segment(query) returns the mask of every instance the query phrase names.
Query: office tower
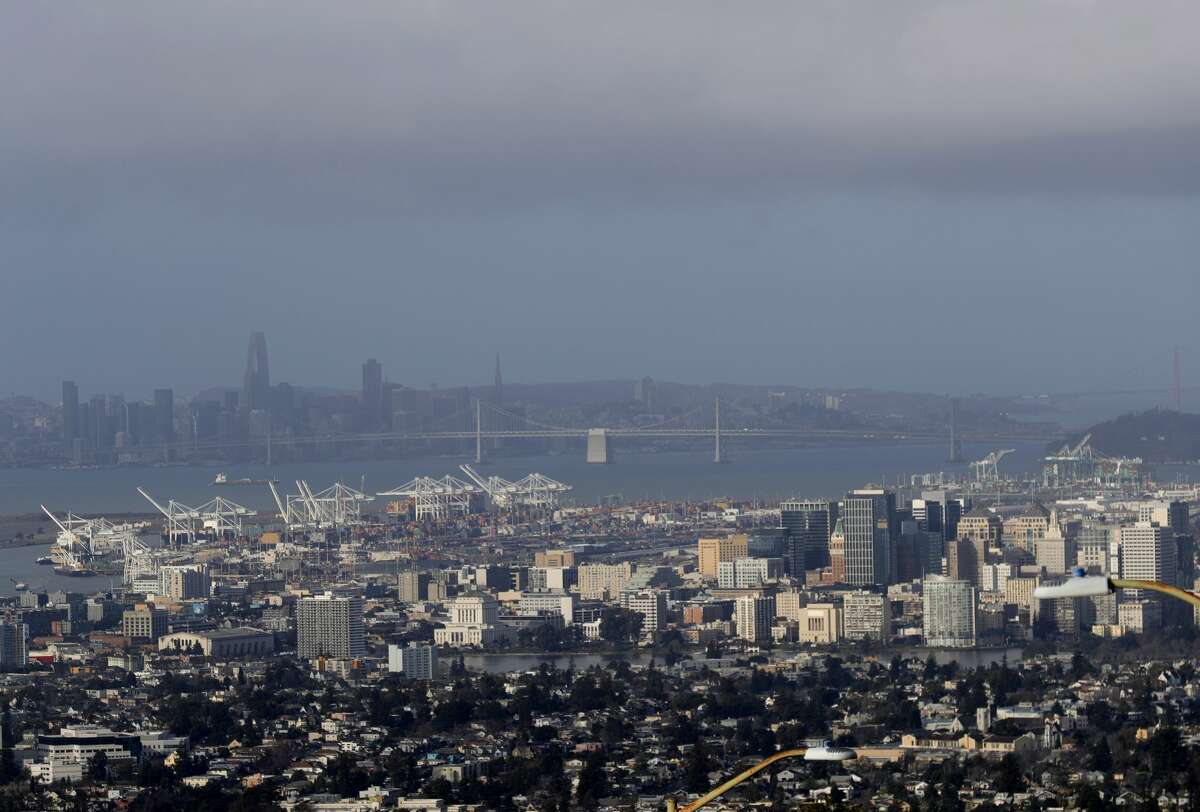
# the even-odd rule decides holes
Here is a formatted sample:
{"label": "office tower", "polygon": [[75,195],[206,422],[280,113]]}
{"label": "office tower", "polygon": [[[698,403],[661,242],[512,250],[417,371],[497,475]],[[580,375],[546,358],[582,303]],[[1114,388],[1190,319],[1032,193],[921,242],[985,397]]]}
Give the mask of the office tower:
{"label": "office tower", "polygon": [[404,570],[397,579],[396,590],[396,597],[405,603],[413,603],[426,600],[430,592],[430,577],[427,572],[417,572],[413,570]]}
{"label": "office tower", "polygon": [[654,633],[661,631],[666,628],[667,613],[667,597],[665,592],[654,590],[641,590],[634,592],[622,593],[621,602],[624,608],[642,615],[643,620],[641,629],[642,637],[652,637]]}
{"label": "office tower", "polygon": [[125,435],[125,446],[141,445],[145,440],[144,417],[144,404],[138,401],[133,401],[124,403],[124,412],[122,418],[122,430]]}
{"label": "office tower", "polygon": [[829,544],[829,566],[832,583],[846,583],[846,537],[843,519],[839,517],[836,521],[831,532]]}
{"label": "office tower", "polygon": [[93,441],[94,449],[109,449],[112,445],[112,437],[109,429],[108,408],[107,398],[98,394],[90,399],[88,412],[91,425],[89,433]]}
{"label": "office tower", "polygon": [[965,512],[965,501],[963,497],[952,496],[950,492],[944,489],[922,491],[921,498],[913,500],[912,505],[914,516],[922,530],[929,532],[939,532],[944,540],[956,537],[958,523]]}
{"label": "office tower", "polygon": [[891,604],[886,595],[878,594],[865,591],[855,591],[844,594],[842,612],[843,636],[849,640],[870,639],[885,642],[890,640],[892,631],[892,619]]}
{"label": "office tower", "polygon": [[1007,543],[1017,546],[1036,554],[1037,543],[1044,537],[1050,523],[1050,513],[1045,507],[1039,504],[1033,504],[1023,514],[1004,521],[1003,526],[1003,532]]}
{"label": "office tower", "polygon": [[976,588],[966,581],[935,577],[926,578],[923,585],[923,634],[926,645],[936,647],[970,647],[975,645],[976,637],[975,611],[976,607]]}
{"label": "office tower", "polygon": [[168,612],[164,609],[157,608],[146,604],[138,604],[134,608],[125,610],[122,616],[122,632],[123,636],[132,640],[147,640],[153,642],[168,633]]}
{"label": "office tower", "polygon": [[339,659],[357,658],[365,655],[365,646],[362,599],[355,597],[335,597],[331,592],[326,594],[302,599],[297,606],[297,650],[300,657],[312,659],[322,656]]}
{"label": "office tower", "polygon": [[1099,523],[1087,522],[1082,525],[1076,536],[1076,565],[1083,567],[1093,574],[1110,574],[1109,564],[1110,560],[1110,546],[1113,528]]}
{"label": "office tower", "polygon": [[583,564],[578,569],[578,581],[580,597],[585,600],[612,600],[621,594],[633,578],[633,566],[629,561],[618,564]]}
{"label": "office tower", "polygon": [[212,589],[211,578],[204,564],[188,564],[186,565],[165,565],[160,568],[160,594],[175,600],[187,600],[206,599],[210,596]]}
{"label": "office tower", "polygon": [[241,412],[244,416],[255,410],[266,410],[270,409],[271,391],[266,340],[264,333],[256,331],[250,335],[242,393],[239,404]]}
{"label": "office tower", "polygon": [[955,537],[962,539],[981,540],[984,544],[984,549],[999,548],[1003,529],[1003,525],[999,517],[982,507],[977,507],[960,518],[957,524]]}
{"label": "office tower", "polygon": [[1050,521],[1043,538],[1038,541],[1036,547],[1036,562],[1049,574],[1065,574],[1074,566],[1077,559],[1074,538],[1068,538],[1062,531],[1057,519],[1056,511],[1051,511]]}
{"label": "office tower", "polygon": [[783,574],[784,568],[783,560],[779,558],[754,558],[746,557],[736,559],[732,562],[726,561],[718,563],[718,587],[722,589],[751,589],[760,587],[770,582],[777,582]]}
{"label": "office tower", "polygon": [[361,402],[363,413],[363,422],[366,429],[373,430],[379,430],[383,426],[384,405],[382,371],[382,366],[376,359],[370,358],[362,366],[362,383]]}
{"label": "office tower", "polygon": [[0,671],[23,668],[28,664],[26,643],[27,629],[25,624],[15,620],[6,618],[0,621]]}
{"label": "office tower", "polygon": [[773,596],[745,596],[737,599],[735,611],[737,637],[752,642],[763,642],[770,639],[772,623],[775,615],[775,600]]}
{"label": "office tower", "polygon": [[951,401],[951,413],[949,447],[949,457],[947,461],[951,463],[958,463],[963,462],[961,446],[960,421],[960,400],[954,397]]}
{"label": "office tower", "polygon": [[438,656],[436,647],[428,645],[403,647],[396,645],[388,645],[388,672],[403,674],[404,678],[429,681],[438,678]]}
{"label": "office tower", "polygon": [[[1156,581],[1175,585],[1178,580],[1177,548],[1168,528],[1140,520],[1136,524],[1121,527],[1118,532],[1120,559],[1119,577],[1127,579]],[[1135,601],[1142,598],[1155,602],[1162,602],[1159,593],[1131,589],[1122,591],[1121,596]],[[1172,606],[1163,613],[1169,619],[1174,616],[1176,607]]]}
{"label": "office tower", "polygon": [[854,585],[890,584],[891,547],[895,512],[895,498],[893,493],[882,489],[860,489],[850,492],[843,501],[840,513],[840,518],[845,536],[845,557],[846,583]]}
{"label": "office tower", "polygon": [[777,528],[753,530],[748,537],[748,556],[762,558],[783,558],[786,552],[785,545],[786,531],[781,527]]}
{"label": "office tower", "polygon": [[193,436],[197,440],[210,440],[218,437],[220,430],[221,406],[220,402],[211,400],[192,403]]}
{"label": "office tower", "polygon": [[168,388],[154,390],[154,417],[156,436],[159,442],[164,444],[174,442],[175,437],[174,426],[174,407],[173,390]]}
{"label": "office tower", "polygon": [[1168,529],[1172,534],[1185,535],[1190,532],[1188,503],[1180,501],[1157,500],[1143,503],[1138,507],[1138,521],[1157,524]]}
{"label": "office tower", "polygon": [[701,538],[698,542],[698,565],[700,573],[705,577],[714,578],[718,577],[718,564],[723,561],[733,561],[739,558],[746,557],[748,552],[748,536],[741,534],[735,534],[726,537],[714,538]]}
{"label": "office tower", "polygon": [[656,401],[656,385],[653,379],[649,377],[644,377],[634,385],[634,400],[641,404],[645,413],[655,413],[657,404]]}
{"label": "office tower", "polygon": [[500,356],[497,352],[496,357],[494,377],[494,386],[492,394],[492,402],[497,405],[503,404],[502,377],[501,373]]}
{"label": "office tower", "polygon": [[982,568],[987,563],[985,542],[980,538],[960,538],[946,542],[946,575],[949,579],[967,581],[978,588],[982,582]]}
{"label": "office tower", "polygon": [[895,553],[895,563],[892,580],[897,583],[907,583],[922,578],[928,570],[929,553],[928,549],[931,537],[937,542],[938,566],[933,572],[941,574],[940,561],[942,540],[938,534],[922,531],[915,520],[909,519],[900,522],[900,531],[893,546]]}
{"label": "office tower", "polygon": [[781,503],[781,523],[785,532],[785,556],[789,572],[793,577],[802,578],[805,570],[818,569],[829,565],[829,541],[833,526],[837,518],[837,507],[835,503],[818,500],[794,500]]}
{"label": "office tower", "polygon": [[62,381],[63,437],[64,442],[69,448],[75,438],[80,437],[79,412],[79,402],[78,387],[74,381]]}

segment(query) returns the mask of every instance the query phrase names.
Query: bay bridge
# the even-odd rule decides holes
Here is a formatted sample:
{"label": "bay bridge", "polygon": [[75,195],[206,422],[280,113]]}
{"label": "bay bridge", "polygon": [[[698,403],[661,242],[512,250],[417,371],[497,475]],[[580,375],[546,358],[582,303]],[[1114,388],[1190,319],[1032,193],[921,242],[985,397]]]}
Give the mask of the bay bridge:
{"label": "bay bridge", "polygon": [[475,463],[484,463],[490,450],[503,446],[505,440],[581,440],[587,462],[601,464],[612,461],[610,440],[710,441],[715,463],[725,462],[727,444],[754,441],[927,443],[948,441],[953,449],[955,443],[1047,442],[1063,440],[1062,435],[1039,425],[996,432],[963,432],[869,427],[855,428],[777,427],[751,424],[742,418],[732,424],[722,421],[720,399],[710,405],[652,423],[629,426],[561,426],[544,423],[483,400],[474,400],[472,409],[444,416],[425,425],[384,432],[307,435],[270,435],[233,440],[203,441],[192,440],[157,446],[164,460],[180,455],[240,448],[264,451],[268,464],[276,447],[307,447],[329,449],[333,447],[369,444],[418,444],[430,448],[440,444],[466,454],[473,450]]}

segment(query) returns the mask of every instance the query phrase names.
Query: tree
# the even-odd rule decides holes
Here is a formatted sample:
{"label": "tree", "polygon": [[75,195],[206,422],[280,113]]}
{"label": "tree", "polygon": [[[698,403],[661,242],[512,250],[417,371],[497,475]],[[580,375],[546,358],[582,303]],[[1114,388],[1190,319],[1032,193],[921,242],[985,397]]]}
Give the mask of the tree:
{"label": "tree", "polygon": [[580,807],[593,808],[598,805],[599,799],[605,796],[607,789],[607,776],[605,770],[606,761],[602,752],[593,752],[587,757],[584,767],[581,771],[576,789],[576,801]]}
{"label": "tree", "polygon": [[998,763],[996,771],[996,786],[999,791],[1007,793],[1015,793],[1022,792],[1025,787],[1025,780],[1019,763],[1015,755],[1008,752]]}
{"label": "tree", "polygon": [[703,739],[697,739],[694,747],[689,755],[684,774],[685,788],[688,792],[702,793],[710,789],[708,775],[710,768],[709,760]]}
{"label": "tree", "polygon": [[1092,749],[1091,754],[1091,768],[1106,774],[1112,770],[1113,764],[1112,755],[1107,736],[1100,735]]}
{"label": "tree", "polygon": [[107,777],[108,757],[103,751],[95,753],[88,765],[87,776],[92,780],[98,782],[103,781]]}

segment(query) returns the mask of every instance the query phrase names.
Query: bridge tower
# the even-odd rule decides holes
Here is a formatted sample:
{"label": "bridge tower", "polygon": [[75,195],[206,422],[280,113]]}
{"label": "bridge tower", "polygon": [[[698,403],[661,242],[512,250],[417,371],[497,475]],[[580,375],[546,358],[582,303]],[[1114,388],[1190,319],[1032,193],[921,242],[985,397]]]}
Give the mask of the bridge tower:
{"label": "bridge tower", "polygon": [[961,439],[959,426],[960,398],[951,398],[951,422],[950,420],[949,456],[947,462],[954,463],[960,463],[964,461],[962,454]]}
{"label": "bridge tower", "polygon": [[714,457],[713,462],[719,465],[728,461],[723,457],[721,447],[720,414],[720,400],[716,397],[714,409]]}
{"label": "bridge tower", "polygon": [[586,462],[590,464],[605,464],[609,463],[607,428],[593,428],[588,430],[587,437]]}

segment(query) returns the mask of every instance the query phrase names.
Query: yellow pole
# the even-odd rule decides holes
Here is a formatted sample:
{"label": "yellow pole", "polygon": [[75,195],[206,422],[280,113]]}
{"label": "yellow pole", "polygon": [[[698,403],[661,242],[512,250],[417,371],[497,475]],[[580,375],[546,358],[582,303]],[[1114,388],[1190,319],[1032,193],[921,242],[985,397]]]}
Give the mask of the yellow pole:
{"label": "yellow pole", "polygon": [[778,752],[752,766],[736,776],[728,780],[693,802],[681,807],[676,807],[676,801],[671,798],[667,799],[667,812],[694,812],[775,763],[790,758],[803,757],[807,748],[797,748]]}
{"label": "yellow pole", "polygon": [[1114,589],[1138,589],[1158,592],[1188,603],[1200,608],[1200,595],[1176,586],[1153,581],[1148,581],[1133,579],[1124,579],[1110,578],[1110,583]]}

